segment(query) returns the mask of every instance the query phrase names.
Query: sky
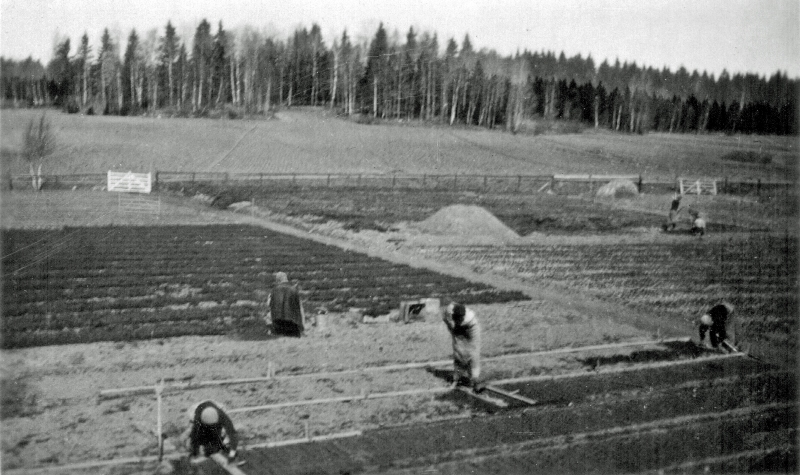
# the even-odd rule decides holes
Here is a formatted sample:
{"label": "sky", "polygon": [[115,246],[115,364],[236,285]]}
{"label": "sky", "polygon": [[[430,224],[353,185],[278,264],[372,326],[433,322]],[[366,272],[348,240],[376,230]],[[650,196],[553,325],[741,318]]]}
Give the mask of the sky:
{"label": "sky", "polygon": [[689,71],[707,72],[718,77],[724,68],[730,73],[754,73],[767,77],[780,70],[793,78],[800,78],[800,0],[426,0],[89,0],[0,0],[0,55],[14,59],[35,58],[45,64],[50,60],[56,39],[71,38],[73,53],[83,33],[87,33],[95,51],[104,28],[122,41],[122,52],[130,31],[135,28],[141,37],[154,28],[161,36],[167,21],[171,21],[182,38],[189,41],[201,19],[207,19],[215,32],[219,21],[227,31],[249,26],[284,40],[298,27],[320,26],[328,47],[346,28],[351,38],[371,39],[381,21],[391,36],[395,31],[403,41],[409,28],[438,34],[440,49],[453,37],[460,46],[465,34],[469,35],[474,49],[488,48],[506,56],[522,50],[563,52],[569,57],[591,55],[598,66],[603,60],[626,62],[675,71],[682,66]]}

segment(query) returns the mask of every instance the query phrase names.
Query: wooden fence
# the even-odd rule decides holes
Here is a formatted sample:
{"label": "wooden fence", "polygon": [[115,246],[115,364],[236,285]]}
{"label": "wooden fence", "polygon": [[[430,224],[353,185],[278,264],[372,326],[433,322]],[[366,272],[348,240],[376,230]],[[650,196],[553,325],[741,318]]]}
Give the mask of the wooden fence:
{"label": "wooden fence", "polygon": [[[159,187],[173,188],[183,185],[204,183],[213,184],[228,183],[239,186],[264,186],[274,189],[340,188],[359,189],[404,190],[420,189],[446,191],[463,191],[505,193],[529,193],[550,191],[561,194],[575,194],[591,192],[614,179],[626,179],[636,184],[640,192],[649,193],[679,192],[681,179],[690,181],[699,179],[683,177],[676,180],[648,179],[642,175],[593,175],[585,174],[559,175],[441,174],[383,174],[327,173],[316,174],[193,172],[160,171],[153,174],[153,189],[158,191]],[[749,180],[730,180],[726,177],[703,180],[716,180],[719,193],[756,195],[788,192],[797,186],[797,182],[789,181],[753,179]],[[45,175],[44,189],[84,188],[106,189],[108,174]],[[28,175],[7,176],[3,184],[4,189],[30,189],[30,179]]]}

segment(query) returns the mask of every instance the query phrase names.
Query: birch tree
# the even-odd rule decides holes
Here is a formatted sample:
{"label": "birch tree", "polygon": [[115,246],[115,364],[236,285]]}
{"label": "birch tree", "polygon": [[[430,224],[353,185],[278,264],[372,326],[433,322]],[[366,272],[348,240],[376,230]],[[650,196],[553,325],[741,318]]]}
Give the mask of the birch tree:
{"label": "birch tree", "polygon": [[159,89],[159,79],[158,75],[159,65],[158,36],[156,29],[151,29],[146,33],[145,38],[142,43],[142,56],[147,89],[147,106],[151,111],[155,111],[158,107]]}
{"label": "birch tree", "polygon": [[167,91],[168,105],[171,107],[175,106],[175,86],[174,75],[175,63],[178,61],[180,49],[179,44],[180,40],[176,33],[175,29],[172,25],[169,20],[165,28],[164,36],[159,39],[159,61],[162,67],[167,72]]}
{"label": "birch tree", "polygon": [[34,119],[30,120],[26,128],[23,139],[22,155],[29,165],[29,171],[31,178],[33,187],[36,191],[40,190],[44,182],[44,178],[42,175],[42,166],[44,161],[56,151],[56,139],[50,122],[43,113],[38,122]]}
{"label": "birch tree", "polygon": [[366,87],[364,94],[372,100],[372,112],[373,118],[377,118],[379,109],[378,106],[379,102],[383,107],[384,98],[380,94],[385,87],[387,69],[388,40],[386,31],[381,23],[370,45],[367,60],[367,65],[364,78]]}
{"label": "birch tree", "polygon": [[197,28],[194,36],[192,56],[193,72],[192,101],[192,108],[193,112],[203,107],[204,103],[203,98],[207,88],[206,84],[209,80],[210,75],[209,68],[209,60],[212,50],[212,41],[209,24],[204,18]]}
{"label": "birch tree", "polygon": [[81,39],[81,44],[78,48],[78,52],[77,65],[80,71],[81,76],[80,80],[81,88],[81,106],[84,108],[89,101],[89,77],[91,74],[91,58],[92,50],[89,44],[89,34],[84,33]]}
{"label": "birch tree", "polygon": [[139,79],[141,75],[141,65],[142,59],[139,39],[135,29],[133,29],[128,37],[128,41],[123,61],[124,76],[126,80],[126,87],[128,98],[128,102],[131,108],[141,105],[141,94],[137,87],[139,84]]}

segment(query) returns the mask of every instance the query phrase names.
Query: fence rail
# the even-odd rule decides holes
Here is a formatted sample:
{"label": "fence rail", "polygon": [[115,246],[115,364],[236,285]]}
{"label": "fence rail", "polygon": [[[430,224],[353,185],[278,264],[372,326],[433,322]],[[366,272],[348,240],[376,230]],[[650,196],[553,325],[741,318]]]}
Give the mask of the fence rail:
{"label": "fence rail", "polygon": [[[160,171],[153,174],[153,189],[185,183],[226,183],[277,188],[352,188],[375,189],[425,189],[445,191],[465,191],[511,193],[526,193],[547,191],[568,194],[592,191],[614,179],[625,179],[637,184],[640,192],[664,192],[680,190],[680,180],[696,180],[700,178],[681,177],[675,180],[649,179],[642,175],[600,175],[580,174],[522,175],[482,174],[436,174],[302,173],[245,173]],[[747,180],[731,180],[727,177],[703,178],[703,180],[717,180],[719,193],[742,194],[759,194],[773,190],[787,190],[798,185],[796,181],[751,179]],[[107,173],[88,174],[46,175],[44,188],[89,187],[99,189],[107,189]],[[29,175],[10,175],[4,180],[3,189],[31,187]]]}

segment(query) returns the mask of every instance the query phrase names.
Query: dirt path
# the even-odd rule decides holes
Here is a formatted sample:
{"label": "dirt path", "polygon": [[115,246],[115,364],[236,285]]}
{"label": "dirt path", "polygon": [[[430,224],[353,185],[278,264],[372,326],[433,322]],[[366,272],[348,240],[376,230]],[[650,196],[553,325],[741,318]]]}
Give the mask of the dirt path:
{"label": "dirt path", "polygon": [[[693,334],[692,328],[658,314],[643,314],[621,305],[600,300],[589,295],[578,293],[563,286],[551,283],[539,286],[493,273],[477,273],[467,266],[456,263],[430,260],[429,255],[421,255],[416,252],[419,248],[430,244],[443,245],[454,241],[435,238],[410,239],[410,244],[392,242],[392,237],[379,233],[346,233],[350,239],[344,239],[305,230],[279,222],[258,210],[252,215],[239,214],[243,221],[275,231],[362,253],[392,262],[430,270],[476,282],[480,282],[504,290],[514,290],[522,292],[536,300],[543,300],[566,311],[570,311],[580,315],[590,315],[599,326],[610,320],[665,337],[681,337]],[[469,242],[457,237],[455,243]],[[554,238],[563,243],[563,237]]]}

